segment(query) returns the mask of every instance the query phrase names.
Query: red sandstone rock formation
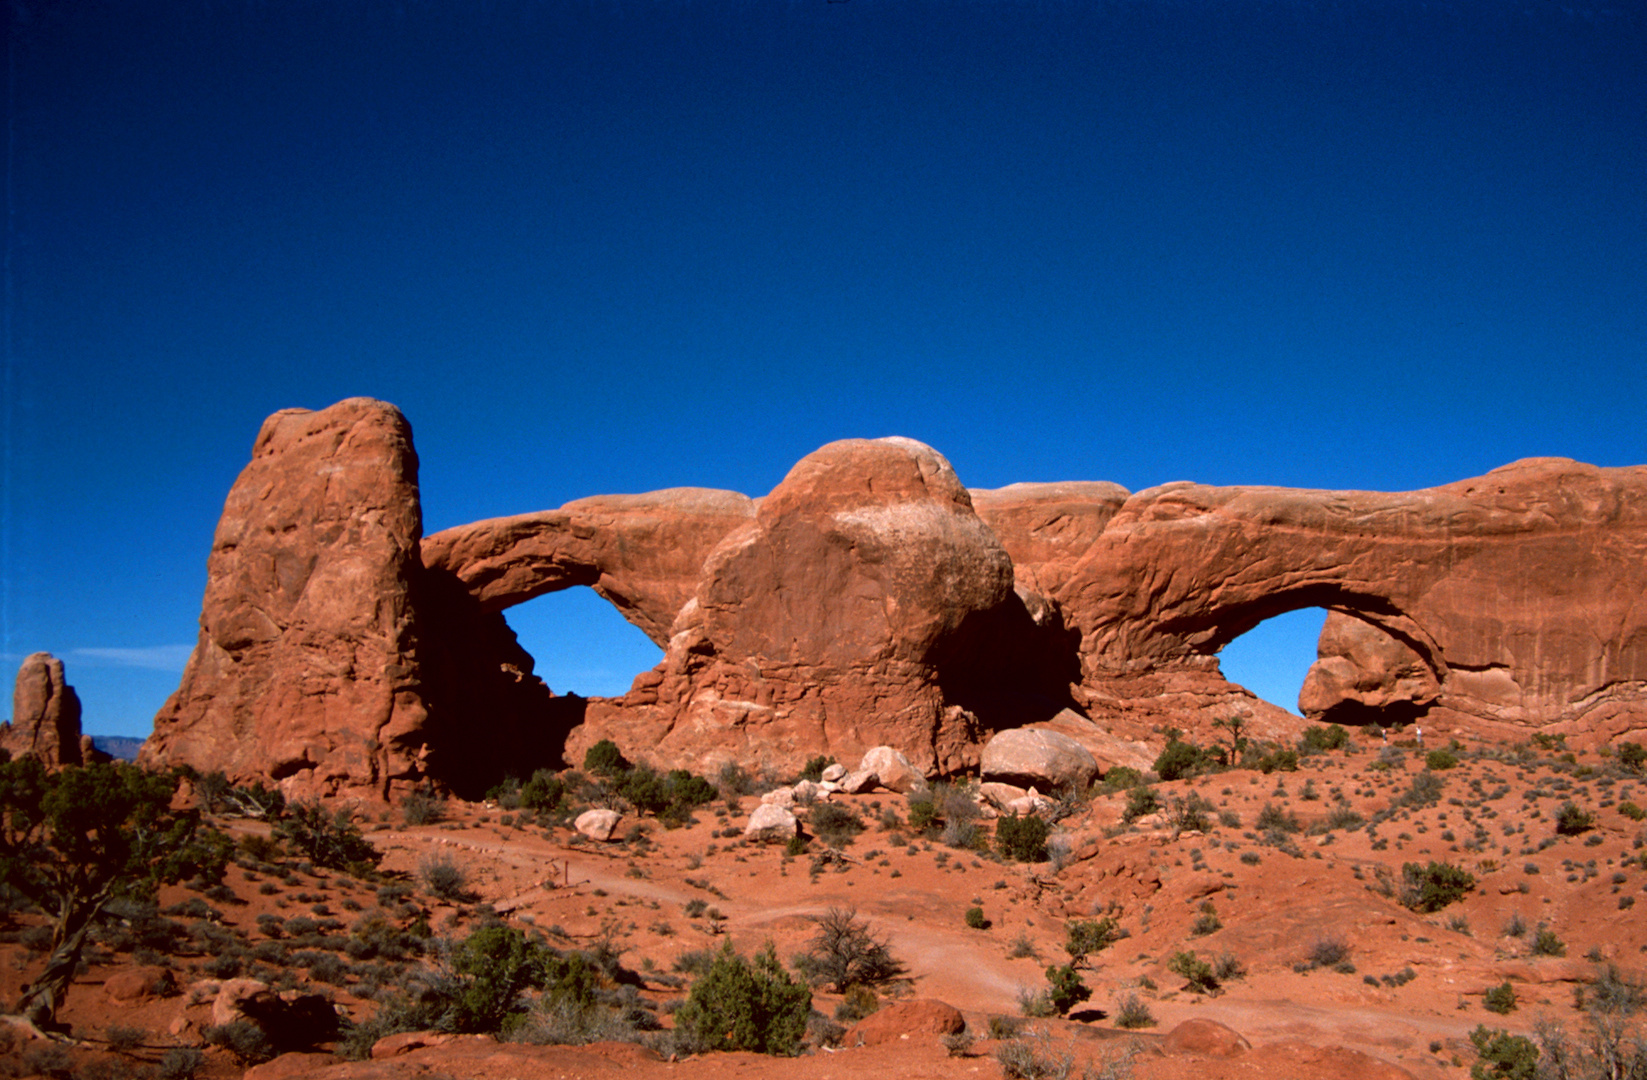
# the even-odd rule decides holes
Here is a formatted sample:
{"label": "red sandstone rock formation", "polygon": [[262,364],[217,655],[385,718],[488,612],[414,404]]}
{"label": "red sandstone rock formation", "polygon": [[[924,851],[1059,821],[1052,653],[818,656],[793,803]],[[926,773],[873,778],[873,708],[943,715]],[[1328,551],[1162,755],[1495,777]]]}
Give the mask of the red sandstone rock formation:
{"label": "red sandstone rock formation", "polygon": [[422,541],[422,560],[429,568],[451,572],[488,612],[499,612],[510,606],[575,585],[590,586],[661,647],[667,646],[671,624],[695,591],[707,556],[726,534],[754,519],[755,503],[742,493],[683,487],[637,495],[601,496],[577,500],[555,510],[487,520],[431,534]]}
{"label": "red sandstone rock formation", "polygon": [[[1439,488],[1398,494],[1165,485],[1130,497],[1053,597],[1065,620],[1081,634],[1082,700],[1094,712],[1124,711],[1130,702],[1163,693],[1205,694],[1221,646],[1272,615],[1311,605],[1358,619],[1397,639],[1428,668],[1429,677],[1412,673],[1412,659],[1403,650],[1385,649],[1388,679],[1416,701],[1430,695],[1428,677],[1437,683],[1431,720],[1466,728],[1506,724],[1612,737],[1647,723],[1647,479],[1647,467],[1604,469],[1562,459],[1534,459]],[[1335,666],[1324,661],[1308,702],[1323,713],[1332,708],[1329,673]],[[1342,622],[1328,628],[1342,638]]]}
{"label": "red sandstone rock formation", "polygon": [[[356,398],[318,413],[287,411],[270,418],[226,504],[211,555],[200,642],[177,693],[160,716],[144,758],[280,779],[294,792],[379,791],[425,777],[472,794],[509,770],[520,775],[610,737],[633,759],[710,771],[723,762],[791,769],[820,752],[851,762],[873,745],[897,746],[925,773],[972,767],[991,730],[1048,722],[1071,703],[1110,740],[1156,739],[1165,725],[1196,730],[1238,712],[1254,738],[1290,737],[1305,723],[1222,679],[1217,650],[1267,617],[1313,605],[1331,612],[1302,701],[1312,717],[1421,717],[1436,730],[1512,724],[1608,740],[1647,726],[1647,467],[1608,470],[1552,458],[1516,463],[1475,480],[1404,494],[1168,485],[1131,495],[1111,483],[1027,484],[969,494],[937,451],[907,439],[840,441],[809,455],[763,500],[697,488],[579,500],[558,510],[474,523],[422,539],[411,433],[392,406]],[[499,614],[508,605],[578,583],[594,588],[668,651],[621,699],[554,699]]]}
{"label": "red sandstone rock formation", "polygon": [[318,412],[285,409],[265,421],[253,447],[252,459],[230,491],[212,544],[199,638],[178,689],[162,710],[139,760],[152,763],[188,763],[203,771],[222,770],[232,778],[271,777],[302,791],[383,785],[390,778],[418,775],[417,755],[427,715],[417,666],[412,591],[422,522],[410,428],[393,406],[357,397]]}
{"label": "red sandstone rock formation", "polygon": [[63,662],[45,651],[27,656],[19,668],[15,684],[11,722],[0,726],[0,746],[16,758],[31,754],[49,767],[82,763],[81,734],[81,704],[72,686],[66,684]]}
{"label": "red sandstone rock formation", "polygon": [[976,719],[944,694],[945,666],[970,657],[986,620],[1012,598],[1012,564],[943,456],[910,439],[835,442],[805,457],[760,504],[754,518],[728,533],[707,557],[695,594],[674,621],[664,664],[639,678],[626,698],[591,704],[584,724],[567,742],[571,761],[601,737],[655,760],[711,770],[722,761],[793,769],[818,752],[851,761],[876,744],[896,745],[920,768],[950,770],[977,760]]}

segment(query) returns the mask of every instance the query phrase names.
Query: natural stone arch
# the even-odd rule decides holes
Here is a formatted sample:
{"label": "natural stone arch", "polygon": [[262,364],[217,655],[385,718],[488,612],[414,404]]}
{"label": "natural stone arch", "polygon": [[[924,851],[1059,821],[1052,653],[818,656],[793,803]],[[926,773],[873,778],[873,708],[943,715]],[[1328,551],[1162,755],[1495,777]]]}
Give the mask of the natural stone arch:
{"label": "natural stone arch", "polygon": [[485,612],[496,613],[548,593],[580,585],[590,586],[660,647],[667,647],[673,622],[698,585],[706,556],[725,535],[754,518],[756,502],[738,492],[699,488],[675,488],[635,495],[600,496],[576,500],[558,509],[485,520],[437,532],[423,539],[421,550],[425,567],[451,574],[469,590]]}

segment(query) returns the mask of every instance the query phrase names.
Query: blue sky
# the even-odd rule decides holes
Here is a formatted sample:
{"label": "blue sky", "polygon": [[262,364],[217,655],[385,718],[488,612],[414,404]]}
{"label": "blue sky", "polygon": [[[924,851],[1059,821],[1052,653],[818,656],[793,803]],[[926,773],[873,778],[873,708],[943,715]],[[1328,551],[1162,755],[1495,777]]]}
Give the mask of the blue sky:
{"label": "blue sky", "polygon": [[[805,453],[835,438],[903,434],[937,446],[975,488],[1026,480],[1111,479],[1135,490],[1170,480],[1405,491],[1467,477],[1523,456],[1562,455],[1611,466],[1647,462],[1647,21],[1633,4],[1256,0],[593,2],[258,3],[13,0],[7,8],[9,56],[3,470],[0,494],[0,651],[7,666],[41,648],[64,656],[95,733],[145,734],[194,639],[211,528],[264,415],[363,394],[396,402],[415,426],[427,530],[585,496],[697,484],[763,494]],[[535,600],[509,614],[556,691],[618,692],[657,652],[587,591]],[[1314,645],[1305,615],[1238,679],[1289,706]]]}

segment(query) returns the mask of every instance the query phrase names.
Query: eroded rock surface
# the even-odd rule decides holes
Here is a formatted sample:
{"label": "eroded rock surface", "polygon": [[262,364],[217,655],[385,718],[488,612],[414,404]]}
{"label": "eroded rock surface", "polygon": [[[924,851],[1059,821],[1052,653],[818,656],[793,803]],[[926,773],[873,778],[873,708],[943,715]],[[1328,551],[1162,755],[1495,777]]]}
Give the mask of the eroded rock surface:
{"label": "eroded rock surface", "polygon": [[13,757],[33,756],[49,767],[82,763],[81,703],[72,686],[66,683],[63,662],[45,651],[26,656],[20,667],[14,685],[12,721],[0,726],[0,747],[10,752]]}
{"label": "eroded rock surface", "polygon": [[[1205,737],[1213,721],[1242,716],[1249,738],[1292,739],[1306,723],[1222,678],[1218,649],[1264,619],[1305,606],[1331,612],[1301,703],[1309,716],[1333,720],[1420,719],[1439,735],[1474,728],[1552,729],[1597,742],[1647,729],[1647,467],[1604,469],[1556,458],[1524,461],[1438,489],[1396,494],[1170,484],[1133,494],[1109,483],[1026,484],[969,493],[940,453],[911,439],[845,440],[808,454],[764,499],[694,488],[577,500],[557,510],[493,519],[422,537],[411,430],[391,405],[354,398],[317,413],[291,409],[269,418],[229,498],[212,547],[199,643],[144,758],[281,780],[291,794],[376,790],[429,778],[464,793],[612,739],[631,759],[713,774],[724,763],[792,772],[817,753],[852,762],[877,745],[897,748],[917,777],[974,767],[993,733],[1028,726],[1070,736],[1107,767],[1149,758],[1168,725]],[[618,699],[553,698],[500,614],[508,605],[575,584],[596,589],[667,652]]]}

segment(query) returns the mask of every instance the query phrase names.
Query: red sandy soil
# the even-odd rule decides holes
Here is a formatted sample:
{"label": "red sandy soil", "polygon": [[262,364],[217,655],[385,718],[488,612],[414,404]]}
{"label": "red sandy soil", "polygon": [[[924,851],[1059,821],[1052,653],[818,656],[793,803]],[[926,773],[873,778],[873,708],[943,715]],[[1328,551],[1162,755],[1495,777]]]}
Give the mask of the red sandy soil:
{"label": "red sandy soil", "polygon": [[[887,942],[910,976],[888,996],[942,1000],[961,1010],[977,1040],[965,1056],[951,1057],[932,1034],[784,1059],[719,1053],[668,1063],[635,1046],[528,1047],[473,1036],[371,1063],[308,1054],[259,1067],[254,1076],[535,1078],[618,1075],[724,1080],[738,1078],[1000,1077],[989,1019],[1019,1014],[1019,990],[1043,987],[1045,965],[1062,962],[1066,920],[1112,914],[1126,933],[1082,972],[1094,995],[1071,1019],[1028,1021],[1080,1065],[1135,1046],[1137,1078],[1381,1076],[1464,1077],[1476,1056],[1467,1034],[1480,1023],[1527,1035],[1540,1015],[1580,1030],[1574,995],[1607,963],[1641,982],[1647,926],[1632,907],[1647,887],[1642,826],[1619,807],[1647,801],[1647,783],[1596,754],[1488,747],[1445,772],[1438,802],[1400,810],[1376,827],[1310,832],[1342,805],[1367,818],[1392,806],[1424,768],[1423,752],[1407,747],[1392,766],[1379,768],[1378,746],[1364,738],[1351,749],[1305,757],[1296,773],[1229,771],[1155,786],[1166,804],[1194,793],[1209,802],[1210,830],[1177,833],[1165,814],[1120,825],[1125,793],[1102,796],[1058,826],[1071,854],[1063,865],[1010,863],[882,827],[881,811],[906,812],[901,795],[833,796],[872,823],[845,851],[845,864],[810,873],[811,859],[740,839],[754,796],[733,812],[721,801],[697,811],[697,824],[672,830],[644,819],[645,841],[575,842],[570,828],[515,827],[507,810],[451,802],[441,823],[406,828],[394,810],[362,807],[368,839],[385,853],[381,871],[416,883],[420,861],[443,854],[463,868],[476,899],[564,950],[609,937],[658,1003],[684,997],[690,980],[670,971],[683,951],[716,948],[728,937],[747,953],[771,939],[784,958],[804,949],[817,914],[834,905],[854,908]],[[203,977],[212,954],[138,955],[125,946],[92,949],[60,1015],[77,1039],[72,1075],[133,1077],[172,1046],[201,1046],[211,1001],[191,1005],[190,985]],[[378,886],[336,872],[292,870],[279,877],[250,859],[232,867],[209,921],[242,933],[250,949],[270,941],[258,915],[339,920],[338,936],[379,905]],[[1405,862],[1449,861],[1477,877],[1466,899],[1433,914],[1415,914],[1396,901]],[[243,973],[326,994],[353,1019],[375,1009],[357,971],[320,983],[300,967],[253,959]],[[44,960],[19,939],[42,918],[18,913],[0,917],[0,999],[11,1001]],[[1244,1037],[1251,1047],[1224,1058],[1164,1048],[1166,1033],[1192,1018],[1216,1021]],[[172,967],[182,993],[116,1004],[103,984],[141,961]],[[1212,995],[1191,993],[1166,961],[1189,948],[1206,960],[1228,953],[1246,970]],[[435,934],[461,937],[479,918],[474,905],[443,903],[419,890],[412,897]],[[40,1044],[18,1041],[0,1052],[0,1077],[41,1074]],[[1296,817],[1304,829],[1273,845],[1254,826],[1266,804]],[[1116,1002],[1136,992],[1157,1024],[1127,1033],[1113,1026]],[[1575,836],[1556,835],[1556,811],[1568,799],[1594,815],[1595,827]],[[1483,992],[1508,980],[1519,1008],[1499,1016],[1484,1009]],[[1346,970],[1306,966],[1318,942],[1342,943]],[[240,1077],[245,1067],[209,1047],[203,1077]],[[142,1046],[116,1055],[103,1042],[114,1025],[141,1031]],[[1564,944],[1565,956],[1532,955],[1540,926]],[[238,837],[268,832],[264,824],[236,819],[220,823]],[[161,895],[162,908],[198,896],[176,886]],[[964,913],[981,906],[989,928],[969,929]],[[831,1014],[841,998],[817,991],[814,1007]],[[710,909],[694,919],[684,909],[696,899]]]}

